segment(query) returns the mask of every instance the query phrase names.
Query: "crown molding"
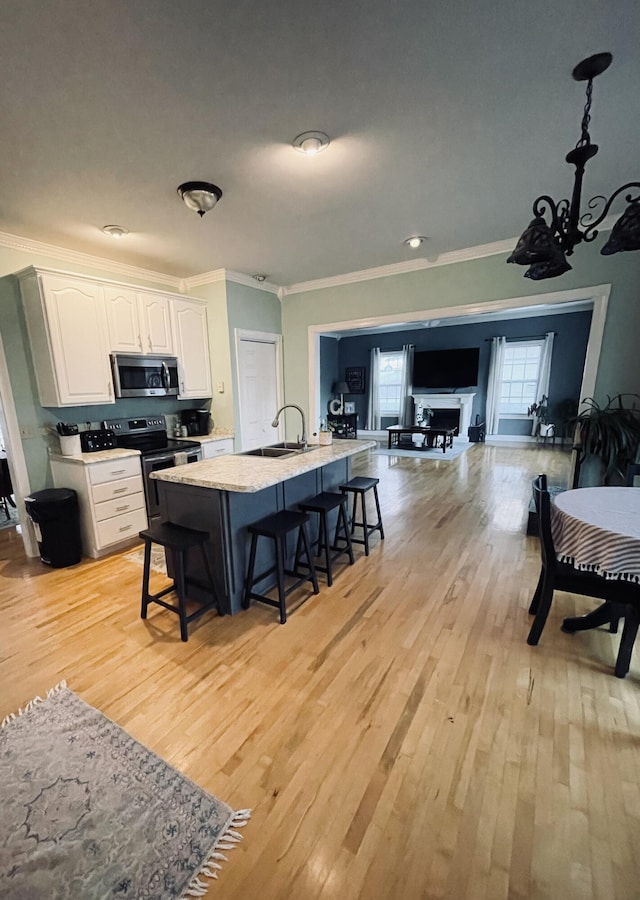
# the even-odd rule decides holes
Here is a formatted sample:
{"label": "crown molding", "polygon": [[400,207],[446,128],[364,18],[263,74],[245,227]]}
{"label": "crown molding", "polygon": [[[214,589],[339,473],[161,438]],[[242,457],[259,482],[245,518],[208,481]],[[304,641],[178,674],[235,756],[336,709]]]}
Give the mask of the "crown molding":
{"label": "crown molding", "polygon": [[316,290],[409,273],[422,270],[511,252],[518,238],[511,239],[445,253],[434,259],[422,258],[354,272],[327,278],[293,284],[282,289],[285,295],[300,293],[307,291]]}
{"label": "crown molding", "polygon": [[243,285],[252,288],[278,294],[281,286],[266,281],[262,282],[258,282],[251,276],[242,273],[227,269],[217,269],[184,279],[183,282],[186,288],[188,289],[218,282],[224,280]]}
{"label": "crown molding", "polygon": [[174,289],[179,289],[181,280],[177,277],[81,252],[21,237],[0,231],[0,246],[23,252],[38,254],[81,265],[92,266],[126,276],[148,280],[167,285]]}

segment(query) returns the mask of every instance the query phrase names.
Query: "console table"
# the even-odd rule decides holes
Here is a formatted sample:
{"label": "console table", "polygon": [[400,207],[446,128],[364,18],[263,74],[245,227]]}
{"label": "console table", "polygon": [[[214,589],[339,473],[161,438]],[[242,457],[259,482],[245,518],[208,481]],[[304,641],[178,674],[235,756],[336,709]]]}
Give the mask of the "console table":
{"label": "console table", "polygon": [[[400,446],[400,440],[401,436],[419,434],[424,436],[423,446],[431,448],[441,446],[443,453],[453,445],[453,438],[458,432],[458,428],[440,428],[425,426],[405,426],[396,425],[387,427],[388,437],[388,449],[397,448]],[[441,445],[437,444],[439,438],[443,439]]]}

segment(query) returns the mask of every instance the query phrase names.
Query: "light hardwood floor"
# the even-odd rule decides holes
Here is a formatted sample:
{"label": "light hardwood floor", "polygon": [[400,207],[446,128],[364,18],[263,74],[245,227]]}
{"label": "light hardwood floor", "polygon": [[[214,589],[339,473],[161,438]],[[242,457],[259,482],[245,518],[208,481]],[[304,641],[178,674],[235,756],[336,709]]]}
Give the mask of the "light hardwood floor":
{"label": "light hardwood floor", "polygon": [[538,540],[524,535],[532,476],[546,470],[552,483],[566,483],[569,456],[555,448],[477,445],[453,462],[361,455],[356,472],[379,476],[386,541],[376,539],[368,560],[358,546],[355,566],[341,566],[331,589],[325,584],[280,627],[275,610],[260,606],[234,617],[206,616],[191,626],[189,643],[180,643],[177,618],[157,607],[144,624],[139,617],[140,568],[120,555],[56,571],[24,558],[16,534],[0,531],[1,646],[0,717],[61,680],[200,785],[236,808],[252,807],[253,816],[209,896],[237,900],[417,900],[421,898],[554,898],[638,898],[640,894],[640,658],[635,654],[625,681],[612,675],[618,638],[601,630],[570,636],[559,631],[561,617],[589,610],[595,601],[559,593],[538,648],[527,647],[528,606],[539,572]]}

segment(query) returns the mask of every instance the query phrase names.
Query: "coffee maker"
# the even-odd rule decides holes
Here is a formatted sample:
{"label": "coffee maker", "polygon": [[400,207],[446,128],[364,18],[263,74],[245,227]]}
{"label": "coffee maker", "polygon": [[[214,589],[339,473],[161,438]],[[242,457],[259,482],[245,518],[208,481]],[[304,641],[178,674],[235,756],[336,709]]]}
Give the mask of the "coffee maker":
{"label": "coffee maker", "polygon": [[212,423],[209,410],[205,409],[188,409],[180,411],[180,415],[181,425],[186,426],[188,436],[202,436],[208,434]]}

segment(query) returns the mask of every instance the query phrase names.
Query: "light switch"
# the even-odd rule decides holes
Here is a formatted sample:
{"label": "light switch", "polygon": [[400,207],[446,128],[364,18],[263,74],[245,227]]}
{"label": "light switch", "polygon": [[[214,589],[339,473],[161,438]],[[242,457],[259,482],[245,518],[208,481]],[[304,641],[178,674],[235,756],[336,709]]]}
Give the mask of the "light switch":
{"label": "light switch", "polygon": [[218,394],[219,393],[224,393],[224,383],[223,381],[219,381],[217,385]]}

